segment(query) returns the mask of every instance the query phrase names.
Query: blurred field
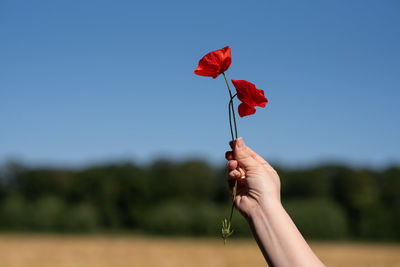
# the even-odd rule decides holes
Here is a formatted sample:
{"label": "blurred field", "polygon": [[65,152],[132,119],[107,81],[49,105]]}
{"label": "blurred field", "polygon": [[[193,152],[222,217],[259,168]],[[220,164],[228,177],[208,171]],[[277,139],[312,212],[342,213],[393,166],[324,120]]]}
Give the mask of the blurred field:
{"label": "blurred field", "polygon": [[[174,239],[158,238],[106,236],[15,235],[2,234],[0,238],[0,267],[7,267],[99,267],[147,267],[192,266],[197,267],[204,266],[208,267],[219,266],[266,266],[261,254],[253,240],[232,239],[225,248],[220,240],[208,239],[194,239],[178,238]],[[400,266],[400,244],[377,244],[313,243],[312,247],[321,259],[329,266],[353,267],[358,266]]]}

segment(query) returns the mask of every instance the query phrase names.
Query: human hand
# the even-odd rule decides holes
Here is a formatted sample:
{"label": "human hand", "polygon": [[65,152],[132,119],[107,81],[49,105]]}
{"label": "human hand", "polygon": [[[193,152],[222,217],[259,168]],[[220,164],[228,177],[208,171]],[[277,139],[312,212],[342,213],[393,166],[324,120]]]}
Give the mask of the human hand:
{"label": "human hand", "polygon": [[281,204],[280,199],[280,180],[278,175],[274,169],[261,157],[245,145],[242,138],[238,138],[237,140],[231,143],[232,151],[226,152],[227,166],[229,172],[228,177],[231,193],[234,189],[235,180],[237,183],[237,192],[235,202],[235,206],[248,221],[262,253],[270,266],[325,266],[313,252]]}
{"label": "human hand", "polygon": [[232,151],[226,151],[226,159],[228,160],[227,167],[229,171],[228,178],[228,181],[232,195],[233,193],[235,181],[237,181],[237,192],[235,202],[236,207],[244,217],[249,218],[256,210],[260,208],[264,209],[271,204],[280,204],[280,180],[276,171],[260,156],[245,145],[242,138],[239,138],[231,143]]}

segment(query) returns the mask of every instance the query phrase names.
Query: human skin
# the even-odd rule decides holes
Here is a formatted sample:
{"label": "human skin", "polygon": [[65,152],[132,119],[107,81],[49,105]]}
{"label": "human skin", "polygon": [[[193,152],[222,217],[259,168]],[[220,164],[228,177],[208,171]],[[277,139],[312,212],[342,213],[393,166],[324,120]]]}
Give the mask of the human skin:
{"label": "human skin", "polygon": [[261,157],[244,144],[243,138],[239,138],[235,141],[230,143],[233,151],[226,152],[227,166],[229,171],[228,178],[228,182],[232,194],[235,182],[237,179],[237,195],[235,201],[235,207],[247,220],[254,236],[263,255],[270,266],[278,267],[289,266],[293,267],[298,266],[305,266],[309,267],[318,266],[325,266],[313,252],[281,204],[280,193],[280,179],[276,171]]}

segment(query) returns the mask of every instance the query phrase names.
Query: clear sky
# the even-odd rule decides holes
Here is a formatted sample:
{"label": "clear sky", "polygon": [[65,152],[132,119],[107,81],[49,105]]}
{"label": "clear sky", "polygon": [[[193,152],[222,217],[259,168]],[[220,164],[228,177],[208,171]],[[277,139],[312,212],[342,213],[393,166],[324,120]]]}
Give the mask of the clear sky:
{"label": "clear sky", "polygon": [[249,80],[264,90],[269,102],[266,109],[258,109],[255,115],[238,119],[239,133],[252,148],[269,160],[286,164],[311,164],[332,159],[353,164],[382,166],[400,161],[400,2],[396,0],[367,1],[133,1],[2,1],[0,6],[0,162],[17,159],[33,164],[49,163],[78,165],[105,160],[132,159],[145,163],[161,156],[182,159],[198,157],[222,164],[230,136],[227,109],[228,95],[222,76],[215,79],[193,75],[199,59],[208,52],[230,45],[232,49],[232,64],[227,73],[229,78]]}

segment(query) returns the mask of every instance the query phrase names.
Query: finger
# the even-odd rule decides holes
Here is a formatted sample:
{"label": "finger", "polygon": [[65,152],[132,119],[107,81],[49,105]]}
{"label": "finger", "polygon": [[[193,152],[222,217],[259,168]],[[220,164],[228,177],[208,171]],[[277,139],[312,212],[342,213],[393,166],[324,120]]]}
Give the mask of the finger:
{"label": "finger", "polygon": [[272,168],[267,161],[266,161],[260,156],[250,148],[244,144],[243,139],[244,138],[238,138],[235,143],[235,150],[234,157],[241,163],[243,160],[244,165],[255,165],[256,163],[261,164],[268,167],[272,169]]}
{"label": "finger", "polygon": [[251,149],[252,148],[247,147],[248,153],[257,161],[262,164],[267,163],[264,159]]}
{"label": "finger", "polygon": [[243,179],[247,176],[246,175],[245,171],[241,168],[240,167],[237,169],[240,173],[240,178]]}
{"label": "finger", "polygon": [[243,139],[244,138],[239,138],[235,141],[234,154],[234,158],[238,161],[240,165],[246,169],[246,168],[253,167],[260,165],[260,162],[253,157],[253,154],[251,150],[244,144]]}
{"label": "finger", "polygon": [[227,164],[227,169],[232,170],[236,169],[238,166],[238,162],[235,160],[229,160]]}
{"label": "finger", "polygon": [[236,169],[233,170],[228,173],[228,178],[231,179],[237,179],[241,178],[241,174],[240,171],[239,171]]}
{"label": "finger", "polygon": [[252,148],[247,147],[248,149],[248,151],[255,160],[261,164],[265,165],[270,168],[272,168],[272,166],[263,158],[251,149]]}
{"label": "finger", "polygon": [[225,154],[225,158],[228,160],[233,160],[234,159],[234,155],[232,151],[227,151]]}

